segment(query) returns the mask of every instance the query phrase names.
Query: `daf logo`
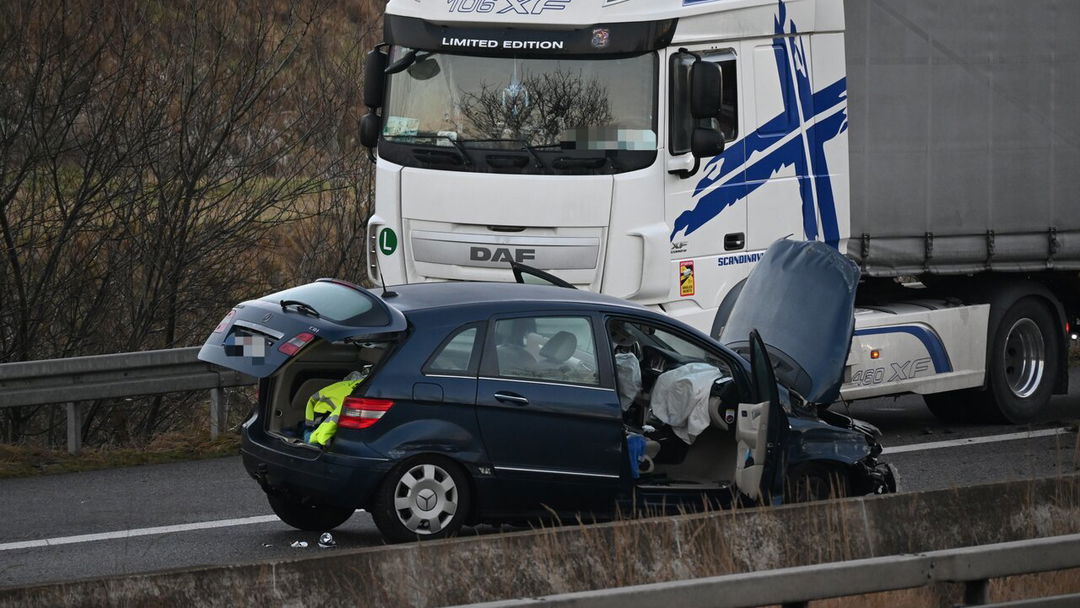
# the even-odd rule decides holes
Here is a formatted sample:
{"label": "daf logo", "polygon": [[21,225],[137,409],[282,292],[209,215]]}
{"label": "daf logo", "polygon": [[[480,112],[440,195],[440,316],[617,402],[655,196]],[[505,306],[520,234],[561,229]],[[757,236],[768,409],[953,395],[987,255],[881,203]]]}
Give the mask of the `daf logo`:
{"label": "daf logo", "polygon": [[475,246],[470,248],[470,260],[482,262],[515,262],[522,263],[536,259],[536,249],[521,249],[499,248],[491,249],[484,247]]}
{"label": "daf logo", "polygon": [[483,13],[533,15],[537,15],[547,11],[564,11],[572,0],[447,0],[450,12],[467,13]]}

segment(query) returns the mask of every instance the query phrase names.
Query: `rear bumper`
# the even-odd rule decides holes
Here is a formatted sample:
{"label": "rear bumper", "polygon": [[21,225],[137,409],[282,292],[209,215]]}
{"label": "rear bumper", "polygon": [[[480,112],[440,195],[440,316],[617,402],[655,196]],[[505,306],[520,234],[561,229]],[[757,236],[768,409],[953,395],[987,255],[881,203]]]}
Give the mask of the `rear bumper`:
{"label": "rear bumper", "polygon": [[301,500],[329,506],[355,508],[368,508],[379,485],[394,463],[384,458],[350,456],[289,446],[274,437],[266,435],[254,437],[244,429],[241,455],[246,470],[265,491],[287,494]]}

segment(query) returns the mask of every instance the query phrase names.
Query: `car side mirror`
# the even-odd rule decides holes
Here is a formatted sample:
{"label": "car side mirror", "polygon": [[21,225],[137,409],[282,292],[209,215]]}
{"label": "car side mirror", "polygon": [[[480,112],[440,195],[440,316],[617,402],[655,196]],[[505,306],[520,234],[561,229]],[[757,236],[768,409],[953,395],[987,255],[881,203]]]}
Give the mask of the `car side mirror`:
{"label": "car side mirror", "polygon": [[722,78],[720,66],[716,63],[705,61],[699,59],[691,66],[690,77],[690,96],[691,114],[695,120],[718,118],[720,114],[720,110],[722,94]]}
{"label": "car side mirror", "polygon": [[364,104],[374,110],[384,106],[386,71],[388,60],[388,55],[377,48],[368,53],[365,60]]}
{"label": "car side mirror", "polygon": [[360,141],[362,145],[369,149],[373,149],[378,145],[378,141],[381,134],[382,126],[381,117],[372,112],[363,116],[360,122]]}
{"label": "car side mirror", "polygon": [[691,146],[691,151],[694,157],[699,158],[713,157],[722,154],[725,149],[725,143],[724,138],[719,130],[701,127],[696,127],[692,133]]}

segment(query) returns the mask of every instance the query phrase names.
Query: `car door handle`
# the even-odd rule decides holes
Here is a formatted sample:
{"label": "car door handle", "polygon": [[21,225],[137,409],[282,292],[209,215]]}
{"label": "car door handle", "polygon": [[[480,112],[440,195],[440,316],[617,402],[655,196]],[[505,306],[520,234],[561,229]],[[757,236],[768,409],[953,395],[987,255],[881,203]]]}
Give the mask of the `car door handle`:
{"label": "car door handle", "polygon": [[505,403],[510,403],[516,405],[523,406],[528,405],[529,402],[527,398],[514,393],[502,392],[496,392],[493,396],[498,401]]}
{"label": "car door handle", "polygon": [[742,250],[745,246],[745,233],[731,233],[724,236],[724,243],[725,251],[731,251]]}

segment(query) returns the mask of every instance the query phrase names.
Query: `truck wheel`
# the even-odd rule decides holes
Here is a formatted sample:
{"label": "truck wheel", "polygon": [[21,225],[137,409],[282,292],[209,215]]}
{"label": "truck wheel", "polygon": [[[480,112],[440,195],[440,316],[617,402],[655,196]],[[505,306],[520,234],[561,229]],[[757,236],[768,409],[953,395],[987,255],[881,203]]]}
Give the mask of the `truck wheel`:
{"label": "truck wheel", "polygon": [[1029,297],[1016,302],[1006,313],[992,335],[988,365],[988,388],[984,393],[983,409],[986,418],[994,421],[1021,424],[1032,420],[1049,402],[1055,385],[1060,353],[1059,333],[1052,313],[1041,301]]}
{"label": "truck wheel", "polygon": [[355,510],[351,508],[330,507],[311,504],[304,504],[279,494],[267,493],[267,499],[274,513],[285,523],[300,530],[318,532],[324,532],[338,527],[351,517]]}
{"label": "truck wheel", "polygon": [[426,455],[410,459],[395,467],[386,477],[376,495],[372,511],[374,522],[385,538],[391,542],[436,539],[454,535],[461,527],[469,512],[471,501],[471,490],[465,474],[458,465],[446,458]]}
{"label": "truck wheel", "polygon": [[980,398],[984,393],[980,390],[967,389],[942,393],[923,395],[924,402],[932,414],[941,422],[947,424],[964,424],[978,422],[981,418],[983,413],[980,407]]}

